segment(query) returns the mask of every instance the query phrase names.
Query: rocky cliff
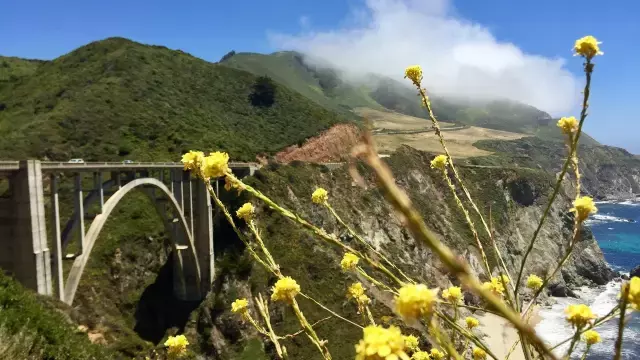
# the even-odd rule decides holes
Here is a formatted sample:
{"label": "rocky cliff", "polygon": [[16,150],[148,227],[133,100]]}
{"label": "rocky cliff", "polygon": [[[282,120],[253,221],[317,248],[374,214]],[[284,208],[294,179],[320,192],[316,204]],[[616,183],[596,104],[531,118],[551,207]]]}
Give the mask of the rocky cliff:
{"label": "rocky cliff", "polygon": [[[309,196],[318,185],[329,190],[331,203],[345,221],[410,275],[432,287],[446,287],[457,282],[428,249],[413,239],[403,227],[401,220],[374,186],[371,174],[361,168],[369,187],[365,189],[355,185],[345,169],[329,170],[323,166],[295,163],[286,166],[272,165],[261,169],[250,182],[269,196],[352,245],[357,246],[323,208],[313,205]],[[200,339],[200,352],[224,358],[268,358],[269,348],[263,349],[248,326],[229,312],[230,303],[237,297],[249,297],[267,293],[275,279],[258,266],[249,262],[241,247],[222,219],[218,219],[217,235],[219,263],[216,289],[192,316],[188,332]],[[524,169],[462,168],[462,175],[487,219],[490,207],[497,241],[511,272],[515,273],[548,198],[553,179],[547,172]],[[281,264],[283,273],[295,277],[305,291],[332,309],[355,321],[360,321],[353,304],[348,303],[344,294],[348,285],[357,280],[371,288],[366,280],[341,273],[339,265],[340,253],[264,206],[259,206],[258,222],[263,235],[277,262]],[[440,175],[428,168],[432,156],[405,146],[387,160],[396,175],[397,183],[407,192],[430,226],[443,242],[454,249],[470,262],[482,278],[487,278],[480,269],[481,260],[469,231]],[[584,231],[574,255],[565,269],[553,280],[552,289],[556,295],[568,295],[575,286],[606,283],[614,276],[607,266],[598,245],[588,231]],[[526,267],[526,273],[546,274],[559,259],[567,243],[571,229],[570,198],[563,193],[553,208]],[[358,329],[331,318],[317,327],[320,337],[327,339],[335,358],[352,358],[354,344],[360,335]],[[273,305],[272,314],[278,333],[291,333],[298,330],[297,321],[290,311],[279,305]],[[305,339],[297,337],[286,343],[292,358],[316,359],[317,355]],[[387,294],[373,289],[375,315],[390,315],[391,297]],[[303,309],[313,322],[323,318],[327,315],[314,303],[301,299]],[[227,194],[225,201],[234,209],[248,198]],[[489,253],[491,261],[496,255]]]}
{"label": "rocky cliff", "polygon": [[[583,191],[599,199],[625,199],[634,198],[640,191],[640,159],[636,156],[621,148],[609,146],[582,144],[579,148],[580,167],[582,175]],[[560,171],[561,167],[566,156],[566,149],[563,143],[559,141],[544,140],[537,137],[530,137],[512,141],[480,141],[474,144],[479,148],[496,152],[496,154],[482,158],[477,158],[470,161],[479,164],[506,164],[538,168],[556,172]]]}

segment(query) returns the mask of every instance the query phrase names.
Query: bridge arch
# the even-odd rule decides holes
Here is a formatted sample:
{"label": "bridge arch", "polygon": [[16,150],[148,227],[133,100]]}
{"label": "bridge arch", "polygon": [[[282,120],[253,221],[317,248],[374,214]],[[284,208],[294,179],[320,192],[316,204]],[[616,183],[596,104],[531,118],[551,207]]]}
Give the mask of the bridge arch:
{"label": "bridge arch", "polygon": [[64,300],[68,305],[72,304],[81,278],[92,250],[105,223],[116,206],[125,195],[138,187],[153,187],[160,190],[166,197],[171,206],[176,213],[180,232],[185,236],[176,237],[170,236],[176,264],[179,268],[181,275],[181,290],[186,295],[188,291],[186,287],[195,285],[195,291],[200,295],[201,274],[193,236],[180,205],[169,189],[159,180],[152,178],[143,178],[133,180],[114,193],[104,204],[102,213],[97,215],[91,224],[85,237],[84,252],[74,260],[64,288]]}

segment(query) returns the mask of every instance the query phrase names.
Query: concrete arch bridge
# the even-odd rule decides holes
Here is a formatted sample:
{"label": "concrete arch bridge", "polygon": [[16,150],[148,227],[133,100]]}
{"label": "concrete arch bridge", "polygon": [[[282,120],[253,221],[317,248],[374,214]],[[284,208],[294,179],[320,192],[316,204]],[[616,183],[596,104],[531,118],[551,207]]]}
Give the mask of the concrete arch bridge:
{"label": "concrete arch bridge", "polygon": [[[28,160],[0,162],[0,176],[7,178],[9,186],[6,197],[0,199],[0,268],[12,274],[24,285],[44,295],[56,296],[67,304],[72,304],[82,275],[92,250],[107,220],[120,201],[134,190],[140,190],[152,200],[169,234],[174,252],[174,294],[185,301],[202,299],[210,289],[214,276],[212,204],[205,186],[200,180],[191,178],[189,173],[184,171],[181,163],[63,163]],[[73,178],[73,213],[66,222],[61,223],[59,194],[60,180]],[[230,166],[236,175],[241,177],[253,174],[259,165],[251,163],[231,163]],[[63,261],[73,261],[67,276],[63,272]],[[89,207],[100,209],[94,214],[88,214]],[[94,184],[87,190],[87,182]],[[72,248],[76,249],[74,253],[67,253]],[[47,213],[44,202],[49,204]]]}

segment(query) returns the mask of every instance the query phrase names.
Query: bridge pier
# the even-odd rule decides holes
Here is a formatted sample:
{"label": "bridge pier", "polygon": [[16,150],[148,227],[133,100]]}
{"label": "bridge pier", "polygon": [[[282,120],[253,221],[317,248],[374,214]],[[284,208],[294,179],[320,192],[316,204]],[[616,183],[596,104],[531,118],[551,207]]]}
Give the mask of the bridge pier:
{"label": "bridge pier", "polygon": [[2,211],[2,251],[0,251],[0,265],[25,286],[34,290],[41,294],[52,295],[52,284],[50,260],[50,252],[48,247],[45,217],[43,182],[40,161],[36,160],[19,161],[19,168],[9,179],[11,196],[8,200],[8,211]]}

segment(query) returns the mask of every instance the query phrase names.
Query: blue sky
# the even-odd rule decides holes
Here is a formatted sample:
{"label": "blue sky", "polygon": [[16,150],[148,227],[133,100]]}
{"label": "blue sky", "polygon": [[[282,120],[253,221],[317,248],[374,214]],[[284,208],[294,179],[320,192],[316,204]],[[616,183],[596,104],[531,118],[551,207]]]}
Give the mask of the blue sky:
{"label": "blue sky", "polygon": [[[640,153],[640,122],[635,108],[640,80],[637,64],[640,53],[637,41],[640,37],[640,3],[632,0],[612,2],[562,0],[515,1],[511,0],[462,1],[432,0],[371,0],[366,4],[361,0],[332,0],[318,1],[304,0],[240,1],[155,1],[141,0],[83,1],[15,0],[2,5],[3,16],[0,25],[0,54],[31,58],[52,59],[89,42],[113,36],[120,36],[146,43],[159,44],[184,51],[213,62],[232,49],[239,51],[269,52],[288,46],[319,51],[341,49],[327,46],[326,42],[331,36],[358,33],[371,30],[372,24],[366,13],[377,7],[374,24],[395,19],[386,15],[392,11],[379,3],[398,2],[410,13],[429,6],[429,19],[455,19],[459,34],[479,29],[481,39],[490,34],[491,49],[497,49],[498,58],[479,57],[477,61],[513,56],[527,64],[539,64],[539,68],[529,76],[515,79],[535,88],[530,76],[549,83],[537,89],[536,99],[545,104],[560,96],[555,93],[553,80],[562,78],[563,70],[571,73],[576,86],[582,86],[581,60],[571,57],[572,42],[583,35],[592,34],[602,41],[603,56],[598,58],[594,77],[590,116],[585,129],[603,143],[624,147],[635,153]],[[567,60],[560,71],[557,66],[546,62],[540,65],[536,55],[551,61],[558,58]],[[378,66],[395,63],[380,48],[382,62],[370,61]],[[577,115],[575,106],[571,105],[566,111],[557,114]],[[424,48],[428,51],[437,39],[430,38]],[[545,68],[559,73],[546,78]],[[421,62],[423,59],[406,59],[407,63]],[[429,24],[422,30],[428,38]],[[445,6],[447,10],[432,10],[439,6]],[[440,31],[448,31],[450,25],[441,27]]]}

